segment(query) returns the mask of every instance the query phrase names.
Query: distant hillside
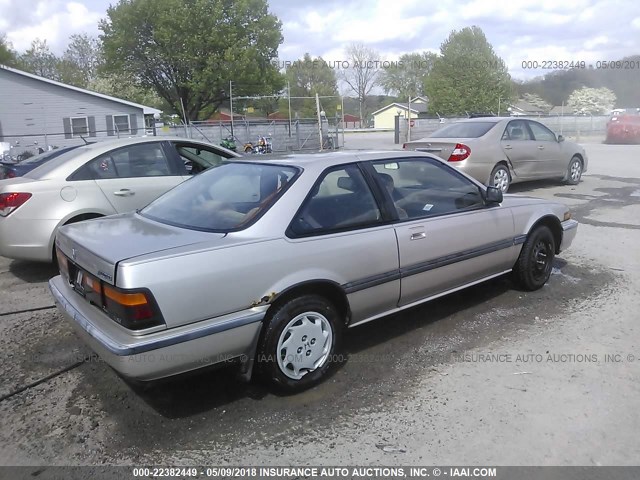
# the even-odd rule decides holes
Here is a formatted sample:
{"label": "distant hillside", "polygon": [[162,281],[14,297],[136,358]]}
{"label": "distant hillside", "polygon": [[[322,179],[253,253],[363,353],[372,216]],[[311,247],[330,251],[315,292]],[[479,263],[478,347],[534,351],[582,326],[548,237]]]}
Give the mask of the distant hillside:
{"label": "distant hillside", "polygon": [[554,71],[542,77],[524,82],[514,82],[514,87],[518,96],[529,93],[537,94],[553,105],[560,105],[568,99],[570,94],[576,89],[584,86],[596,88],[605,87],[613,91],[617,98],[616,107],[620,108],[631,107],[640,107],[640,55],[634,55],[620,60],[606,63],[610,68],[595,68],[606,62],[587,62],[592,64],[591,68]]}

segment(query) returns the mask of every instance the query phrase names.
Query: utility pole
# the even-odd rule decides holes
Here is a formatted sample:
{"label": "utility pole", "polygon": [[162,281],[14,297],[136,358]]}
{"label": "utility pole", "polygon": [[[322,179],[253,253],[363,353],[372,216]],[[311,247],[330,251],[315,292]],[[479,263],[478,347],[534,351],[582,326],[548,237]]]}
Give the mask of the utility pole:
{"label": "utility pole", "polygon": [[234,122],[233,103],[233,94],[232,90],[233,86],[233,81],[230,81],[229,84],[230,109],[231,123],[231,137],[234,138]]}
{"label": "utility pole", "polygon": [[323,147],[322,128],[322,120],[320,110],[320,105],[319,96],[317,92],[316,94],[316,104],[318,123],[319,136],[320,144],[320,151],[323,151]]}
{"label": "utility pole", "polygon": [[409,96],[408,100],[408,104],[407,127],[407,142],[411,141],[411,97]]}
{"label": "utility pole", "polygon": [[292,129],[291,108],[291,98],[290,83],[288,80],[287,85],[288,106],[289,127],[289,137],[291,137],[292,133]]}
{"label": "utility pole", "polygon": [[[187,138],[191,138],[189,134],[188,123],[188,121],[182,97],[180,97],[180,101],[183,113],[183,116],[185,128],[185,134]],[[119,131],[118,133],[118,139],[119,137]]]}
{"label": "utility pole", "polygon": [[342,145],[344,149],[345,141],[345,122],[344,103],[344,96],[341,95],[341,104],[342,124]]}

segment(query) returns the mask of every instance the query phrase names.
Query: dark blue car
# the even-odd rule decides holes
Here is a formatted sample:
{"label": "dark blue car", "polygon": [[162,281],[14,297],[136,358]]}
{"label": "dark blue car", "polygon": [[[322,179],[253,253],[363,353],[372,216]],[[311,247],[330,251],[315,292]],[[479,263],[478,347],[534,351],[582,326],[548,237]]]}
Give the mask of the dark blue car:
{"label": "dark blue car", "polygon": [[76,145],[48,151],[32,157],[20,162],[14,162],[4,161],[0,162],[0,179],[10,178],[23,176],[25,174],[48,161],[59,156],[64,153],[77,148],[82,145]]}

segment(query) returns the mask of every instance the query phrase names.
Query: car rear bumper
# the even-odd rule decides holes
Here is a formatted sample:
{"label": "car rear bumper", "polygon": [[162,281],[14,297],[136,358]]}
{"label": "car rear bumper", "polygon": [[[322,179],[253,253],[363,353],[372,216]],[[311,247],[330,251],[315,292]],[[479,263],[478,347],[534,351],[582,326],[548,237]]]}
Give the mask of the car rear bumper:
{"label": "car rear bumper", "polygon": [[561,224],[563,232],[561,245],[559,250],[561,251],[565,250],[570,247],[576,235],[579,223],[575,220],[571,219],[562,222]]}
{"label": "car rear bumper", "polygon": [[12,214],[7,217],[0,217],[0,255],[9,258],[36,261],[51,262],[53,248],[51,240],[59,220],[23,220],[18,217],[13,217]]}
{"label": "car rear bumper", "polygon": [[[60,275],[49,280],[49,287],[59,309],[69,320],[78,334],[102,359],[123,376],[145,381],[159,379],[231,360],[244,355],[251,356],[266,311],[266,307],[259,307],[192,324],[143,335],[135,335],[118,325],[76,293]],[[110,322],[108,329],[103,326],[104,322]]]}

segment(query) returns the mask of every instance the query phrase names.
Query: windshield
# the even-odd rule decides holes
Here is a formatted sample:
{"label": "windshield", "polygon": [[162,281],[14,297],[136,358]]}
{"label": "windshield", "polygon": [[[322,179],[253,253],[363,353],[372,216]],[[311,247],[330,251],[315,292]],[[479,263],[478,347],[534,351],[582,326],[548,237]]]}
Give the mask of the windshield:
{"label": "windshield", "polygon": [[180,185],[159,198],[141,211],[141,215],[160,222],[176,226],[198,230],[224,232],[240,229],[247,226],[269,208],[284,190],[293,180],[299,170],[291,167],[269,164],[239,163],[226,163],[210,169]]}
{"label": "windshield", "polygon": [[486,134],[490,129],[497,124],[494,122],[461,122],[448,125],[432,133],[429,137],[434,138],[477,138]]}

